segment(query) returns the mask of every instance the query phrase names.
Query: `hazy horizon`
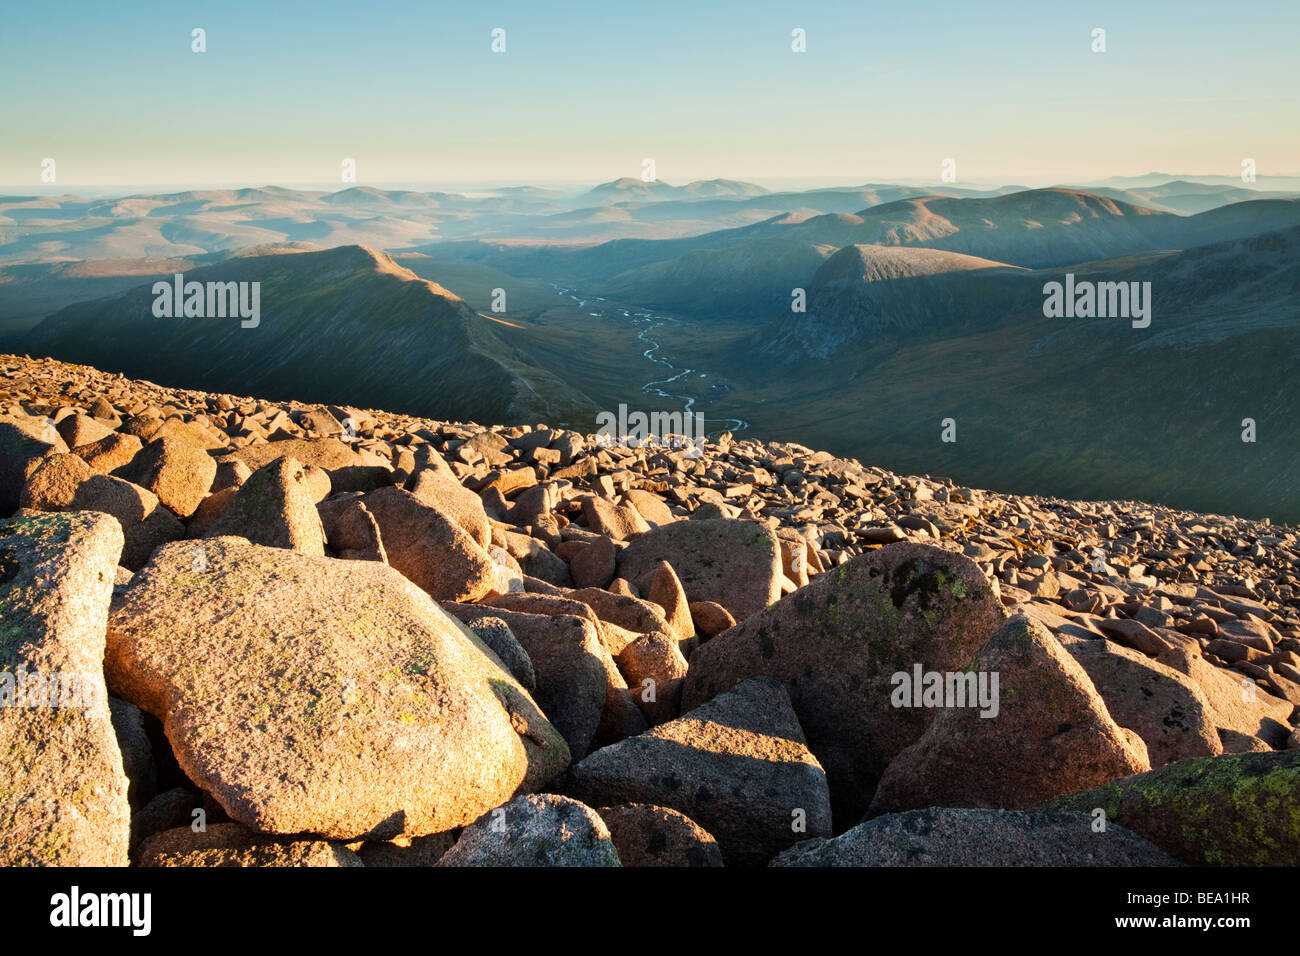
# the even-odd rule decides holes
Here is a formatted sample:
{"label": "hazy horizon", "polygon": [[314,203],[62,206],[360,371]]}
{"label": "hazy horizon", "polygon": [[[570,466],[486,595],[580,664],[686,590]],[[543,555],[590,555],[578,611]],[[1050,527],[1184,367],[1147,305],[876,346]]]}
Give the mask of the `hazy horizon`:
{"label": "hazy horizon", "polygon": [[[636,179],[640,177],[631,176],[589,180],[385,181],[370,180],[353,182],[211,181],[106,183],[102,184],[61,182],[51,183],[0,183],[0,195],[30,194],[41,196],[79,195],[100,197],[165,190],[170,191],[278,188],[303,191],[335,192],[361,187],[387,191],[454,192],[466,195],[529,187],[562,191],[571,196],[623,178]],[[1050,177],[1039,180],[965,180],[949,183],[934,179],[875,178],[858,181],[848,181],[835,178],[813,178],[778,180],[754,180],[731,176],[716,176],[705,179],[657,179],[660,183],[676,187],[709,180],[724,180],[760,186],[772,192],[797,192],[821,189],[849,189],[883,185],[963,189],[967,190],[1002,189],[1018,186],[1028,189],[1100,186],[1108,181],[1158,177],[1160,182],[1224,180],[1222,184],[1263,191],[1278,189],[1296,190],[1300,184],[1285,181],[1300,180],[1300,171],[1258,176],[1255,182],[1241,182],[1240,178],[1213,172],[1191,172],[1169,173],[1153,170],[1141,173],[1120,173],[1087,180],[1071,180]]]}

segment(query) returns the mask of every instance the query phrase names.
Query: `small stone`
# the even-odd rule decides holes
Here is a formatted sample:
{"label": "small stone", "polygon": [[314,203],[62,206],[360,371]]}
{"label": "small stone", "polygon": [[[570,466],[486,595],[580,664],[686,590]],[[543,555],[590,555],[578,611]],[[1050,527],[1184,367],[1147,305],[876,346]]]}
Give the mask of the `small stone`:
{"label": "small stone", "polygon": [[707,601],[694,601],[688,604],[693,623],[698,632],[706,638],[712,638],[736,625],[734,617],[723,607],[715,602]]}
{"label": "small stone", "polygon": [[442,867],[479,866],[578,866],[622,866],[609,830],[596,811],[572,799],[552,793],[519,797],[484,815],[465,830],[455,844],[435,865]]}
{"label": "small stone", "polygon": [[835,838],[810,840],[795,845],[772,860],[772,866],[926,867],[931,866],[1002,867],[1047,866],[1179,866],[1179,862],[1143,838],[1113,823],[1099,832],[1090,813],[1052,813],[974,809],[932,808],[878,816]]}
{"label": "small stone", "polygon": [[600,804],[647,803],[680,811],[714,835],[728,864],[762,864],[777,852],[807,836],[830,835],[831,820],[829,794],[821,766],[807,748],[799,723],[779,682],[756,677],[677,719],[596,751],[571,769],[570,786],[575,796]]}
{"label": "small stone", "polygon": [[222,866],[257,867],[359,867],[363,865],[359,857],[343,845],[316,838],[279,838],[253,832],[237,823],[215,823],[196,833],[189,827],[167,830],[145,839],[138,850],[139,865],[147,867],[199,867]]}
{"label": "small stone", "polygon": [[597,812],[607,825],[623,865],[629,867],[722,867],[722,858],[716,840],[706,831],[683,814],[671,809],[643,804],[624,804],[619,806],[599,808]]}
{"label": "small stone", "polygon": [[169,435],[150,442],[131,462],[115,471],[115,475],[151,491],[165,507],[181,518],[189,518],[208,493],[216,473],[216,463],[204,450],[181,439]]}
{"label": "small stone", "polygon": [[299,551],[304,554],[324,556],[325,535],[304,467],[293,458],[280,458],[257,470],[238,490],[220,517],[206,532],[205,537],[236,535],[256,544]]}

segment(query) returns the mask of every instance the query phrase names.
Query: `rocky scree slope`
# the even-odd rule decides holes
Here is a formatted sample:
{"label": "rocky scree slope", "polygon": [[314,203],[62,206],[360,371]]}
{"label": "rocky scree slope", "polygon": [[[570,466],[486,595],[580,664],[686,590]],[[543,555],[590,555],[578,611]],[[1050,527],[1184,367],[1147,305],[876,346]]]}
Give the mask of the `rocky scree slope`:
{"label": "rocky scree slope", "polygon": [[[716,439],[697,457],[662,447],[602,447],[587,436],[542,425],[491,426],[166,388],[85,367],[5,355],[0,361],[0,663],[10,706],[0,708],[0,856],[6,864],[353,866],[623,865],[1294,864],[1300,862],[1300,613],[1294,529],[1123,501],[1081,502],[998,494],[928,477],[902,476],[796,445]],[[998,677],[998,696],[962,701],[898,679],[934,672],[946,692]],[[78,674],[80,698],[51,697],[52,674]]]}

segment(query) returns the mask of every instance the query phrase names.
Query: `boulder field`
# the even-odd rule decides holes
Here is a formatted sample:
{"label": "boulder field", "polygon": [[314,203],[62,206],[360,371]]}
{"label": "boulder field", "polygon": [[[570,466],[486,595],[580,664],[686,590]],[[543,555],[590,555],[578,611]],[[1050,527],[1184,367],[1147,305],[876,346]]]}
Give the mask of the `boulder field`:
{"label": "boulder field", "polygon": [[720,435],[687,450],[631,440],[616,444],[548,425],[491,426],[171,388],[55,361],[0,355],[0,863],[7,865],[182,866],[599,866],[1300,865],[1300,536],[1291,528],[1128,501],[1082,502],[994,493],[927,476],[905,476],[801,446]]}

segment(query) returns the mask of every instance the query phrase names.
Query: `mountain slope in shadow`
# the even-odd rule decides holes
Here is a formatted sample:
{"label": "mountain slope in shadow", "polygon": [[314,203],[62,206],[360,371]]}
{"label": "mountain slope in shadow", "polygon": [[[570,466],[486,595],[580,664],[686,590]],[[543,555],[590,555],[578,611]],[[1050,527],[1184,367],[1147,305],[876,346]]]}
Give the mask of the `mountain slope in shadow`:
{"label": "mountain slope in shadow", "polygon": [[[756,433],[816,444],[906,471],[945,474],[973,485],[1070,497],[1143,499],[1214,512],[1300,521],[1300,393],[1292,386],[1300,369],[1300,229],[1296,228],[1174,252],[1156,252],[1043,270],[964,268],[919,275],[901,270],[891,277],[872,258],[878,247],[850,247],[831,259],[810,291],[807,315],[776,318],[738,344],[727,365],[762,401],[745,409]],[[1151,283],[1151,325],[1135,329],[1127,318],[1048,318],[1043,315],[1044,283],[1061,280],[1067,268],[1081,281]],[[956,442],[943,442],[941,421],[956,422]],[[1242,441],[1248,418],[1256,441]]]}
{"label": "mountain slope in shadow", "polygon": [[260,323],[247,329],[237,317],[161,318],[154,316],[152,286],[141,286],[115,298],[74,305],[47,318],[23,338],[23,350],[178,386],[305,401],[345,403],[414,414],[486,421],[560,421],[592,416],[593,403],[571,384],[531,363],[526,352],[509,342],[510,326],[473,312],[458,296],[394,263],[386,254],[358,245],[313,252],[284,252],[236,257],[185,274],[185,282],[260,282]]}

